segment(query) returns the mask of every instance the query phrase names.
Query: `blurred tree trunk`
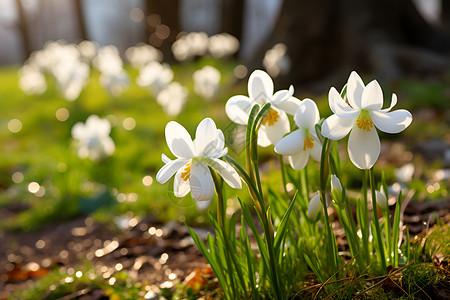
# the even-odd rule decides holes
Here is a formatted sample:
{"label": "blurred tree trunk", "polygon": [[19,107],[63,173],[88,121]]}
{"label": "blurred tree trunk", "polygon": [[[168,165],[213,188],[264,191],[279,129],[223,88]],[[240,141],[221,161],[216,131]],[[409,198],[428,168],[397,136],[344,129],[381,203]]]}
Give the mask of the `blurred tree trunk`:
{"label": "blurred tree trunk", "polygon": [[88,40],[88,38],[86,28],[84,15],[83,11],[83,7],[82,0],[74,0],[74,4],[75,10],[76,20],[78,21],[79,27],[80,36],[82,40]]}
{"label": "blurred tree trunk", "polygon": [[222,0],[222,31],[230,34],[234,36],[240,40],[242,35],[243,22],[244,4],[244,0]]}
{"label": "blurred tree trunk", "polygon": [[[179,0],[145,0],[144,12],[147,19],[147,35],[146,42],[158,48],[163,52],[165,61],[169,62],[174,61],[173,55],[171,51],[171,45],[176,39],[176,37],[180,31]],[[161,36],[165,37],[157,32],[162,24],[169,27],[170,32],[167,38],[162,39]]]}
{"label": "blurred tree trunk", "polygon": [[450,32],[450,1],[446,0],[442,0],[444,1],[441,1],[441,22],[444,28],[449,32]]}
{"label": "blurred tree trunk", "polygon": [[18,15],[18,25],[23,45],[23,47],[25,58],[29,57],[32,51],[30,43],[27,25],[26,19],[26,15],[22,5],[21,0],[16,0],[16,4]]}
{"label": "blurred tree trunk", "polygon": [[281,9],[280,16],[273,32],[256,54],[249,64],[250,68],[259,68],[266,50],[281,41],[288,46],[288,54],[292,62],[291,70],[286,76],[278,78],[279,83],[285,86],[293,83],[320,91],[327,89],[330,85],[343,84],[352,69],[362,73],[373,73],[381,80],[397,79],[407,73],[434,74],[449,69],[450,38],[448,34],[426,22],[419,13],[411,0],[321,0],[307,1],[285,0]]}

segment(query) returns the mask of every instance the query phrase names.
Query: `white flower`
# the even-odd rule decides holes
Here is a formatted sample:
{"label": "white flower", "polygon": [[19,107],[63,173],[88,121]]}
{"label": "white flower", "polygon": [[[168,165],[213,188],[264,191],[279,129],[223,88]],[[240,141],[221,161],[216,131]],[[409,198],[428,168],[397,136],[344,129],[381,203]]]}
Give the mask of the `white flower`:
{"label": "white flower", "polygon": [[99,79],[100,83],[112,96],[117,97],[121,95],[129,85],[129,77],[125,70],[122,69],[120,72],[116,73],[102,73]]}
{"label": "white flower", "polygon": [[220,72],[215,68],[211,66],[206,66],[201,69],[194,72],[193,76],[194,84],[194,90],[197,94],[201,95],[206,98],[209,99],[213,98],[217,93],[221,76]]}
{"label": "white flower", "polygon": [[415,169],[413,163],[408,163],[401,167],[394,170],[394,174],[396,178],[398,181],[406,183],[411,181],[414,174]]}
{"label": "white flower", "polygon": [[229,118],[235,123],[243,125],[247,124],[249,114],[254,104],[258,104],[262,105],[268,102],[272,104],[269,113],[263,121],[262,125],[258,133],[258,145],[265,147],[271,144],[275,145],[290,129],[289,121],[286,113],[294,115],[301,100],[292,97],[293,91],[293,86],[288,90],[281,90],[273,94],[274,86],[271,78],[266,72],[259,70],[255,70],[250,76],[248,83],[248,89],[249,97],[241,95],[231,97],[226,104],[226,112]]}
{"label": "white flower", "polygon": [[97,48],[98,48],[97,44],[91,41],[87,40],[84,40],[80,42],[78,46],[81,57],[85,60],[89,62],[94,58],[97,52]]}
{"label": "white flower", "polygon": [[287,49],[286,45],[282,43],[278,43],[266,52],[263,61],[263,65],[267,71],[271,76],[276,77],[279,75],[283,75],[289,72],[291,67],[291,60],[287,54]]}
{"label": "white flower", "polygon": [[339,179],[336,175],[332,174],[331,177],[331,193],[333,197],[333,198],[338,205],[342,207],[343,203],[342,194],[342,187],[341,183]]}
{"label": "white flower", "polygon": [[297,170],[303,169],[307,164],[310,154],[316,161],[320,161],[322,146],[315,132],[315,126],[320,120],[319,112],[315,102],[309,99],[303,99],[298,107],[294,119],[295,123],[298,127],[298,129],[290,133],[281,139],[276,145],[274,150],[279,154],[289,156],[290,165]]}
{"label": "white flower", "polygon": [[170,116],[177,116],[182,110],[187,99],[188,93],[187,89],[177,82],[172,82],[164,89],[158,94],[156,99],[158,104],[162,106],[165,113]]}
{"label": "white flower", "polygon": [[158,62],[154,61],[149,63],[144,67],[140,71],[140,75],[136,78],[136,82],[140,87],[148,89],[153,91],[156,96],[159,92],[163,89],[172,81],[174,74],[172,70],[169,65],[165,64],[161,64]]}
{"label": "white flower", "polygon": [[80,158],[84,158],[89,157],[91,160],[96,161],[100,160],[105,157],[111,155],[115,150],[115,146],[113,141],[109,135],[110,134],[111,126],[108,120],[102,119],[95,115],[91,115],[84,124],[80,122],[75,124],[72,129],[72,137],[79,141],[79,145],[78,154]]}
{"label": "white flower", "polygon": [[59,88],[64,98],[70,101],[73,101],[77,99],[85,86],[89,77],[90,70],[89,65],[79,60],[69,60],[65,62],[60,62],[54,66],[52,70],[56,80]]}
{"label": "white flower", "polygon": [[378,158],[380,153],[380,142],[378,134],[375,127],[384,132],[389,133],[399,133],[409,126],[412,121],[412,117],[411,113],[405,110],[398,110],[390,112],[397,102],[397,98],[395,94],[392,95],[392,101],[390,107],[386,109],[382,109],[383,101],[383,95],[381,87],[375,79],[366,86],[356,72],[352,72],[349,78],[347,86],[347,94],[348,104],[343,100],[338,92],[335,88],[331,88],[329,92],[329,105],[334,114],[325,120],[322,126],[322,134],[326,137],[333,140],[338,140],[344,137],[350,132],[348,143],[348,150],[349,156],[354,165],[361,169],[369,169],[374,165]]}
{"label": "white flower", "polygon": [[156,180],[162,184],[166,182],[175,174],[174,187],[174,193],[176,197],[184,197],[190,190],[192,198],[196,201],[199,208],[203,209],[209,206],[214,194],[214,184],[210,171],[208,167],[211,167],[218,172],[225,182],[233,188],[239,189],[242,187],[240,177],[231,165],[220,159],[223,156],[227,153],[227,147],[224,148],[224,139],[222,131],[216,128],[214,121],[210,118],[206,118],[199,123],[196,131],[195,140],[192,140],[189,134],[183,126],[173,120],[166,125],[165,132],[167,144],[171,152],[176,156],[176,160],[171,160],[163,154],[162,159],[165,164],[159,171],[156,176]]}
{"label": "white flower", "polygon": [[30,95],[39,95],[44,93],[47,89],[47,85],[45,77],[37,68],[28,65],[24,65],[19,71],[19,87],[25,94]]}
{"label": "white flower", "polygon": [[211,55],[216,58],[223,58],[231,55],[235,53],[239,50],[239,40],[235,37],[227,33],[222,33],[211,36],[209,39],[208,50]]}
{"label": "white flower", "polygon": [[195,56],[201,56],[205,55],[208,48],[208,35],[203,32],[192,32],[186,34],[182,36],[173,43],[171,48],[175,58],[179,61],[186,61],[190,59]]}
{"label": "white flower", "polygon": [[120,73],[123,68],[123,63],[118,51],[117,47],[111,45],[107,45],[109,46],[104,46],[99,49],[97,55],[93,60],[93,64],[102,74],[109,73],[115,74]]}
{"label": "white flower", "polygon": [[318,191],[312,198],[309,203],[308,208],[308,218],[312,221],[317,221],[319,218],[319,214],[322,210],[322,204],[320,198],[320,194]]}
{"label": "white flower", "polygon": [[150,45],[142,43],[138,43],[137,45],[129,48],[124,52],[126,57],[133,67],[138,68],[142,68],[147,64],[153,61],[158,61],[158,62],[162,61],[163,57],[162,52]]}

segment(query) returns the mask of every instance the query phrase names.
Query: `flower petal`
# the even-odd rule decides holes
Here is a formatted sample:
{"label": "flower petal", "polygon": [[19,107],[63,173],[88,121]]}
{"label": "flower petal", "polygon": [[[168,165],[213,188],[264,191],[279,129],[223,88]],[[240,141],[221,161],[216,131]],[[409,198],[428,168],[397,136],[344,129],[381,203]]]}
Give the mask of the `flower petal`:
{"label": "flower petal", "polygon": [[176,159],[169,162],[162,167],[158,172],[156,176],[156,180],[160,183],[163,184],[167,182],[173,175],[189,161],[189,159]]}
{"label": "flower petal", "polygon": [[210,205],[212,201],[212,197],[211,199],[203,201],[195,201],[197,209],[200,211],[202,211],[208,208]]}
{"label": "flower petal", "polygon": [[292,96],[289,90],[282,90],[278,91],[271,97],[270,102],[272,105],[277,106],[282,103],[289,99]]}
{"label": "flower petal", "polygon": [[191,165],[190,178],[190,184],[191,194],[192,198],[196,201],[204,201],[212,199],[214,192],[214,185],[212,177],[208,166],[204,163],[194,160]]}
{"label": "flower petal", "polygon": [[271,145],[271,142],[268,137],[264,126],[261,126],[258,132],[258,139],[257,144],[261,147],[267,147]]}
{"label": "flower petal", "polygon": [[380,130],[384,132],[393,134],[401,132],[405,129],[411,124],[412,120],[412,116],[410,112],[406,110],[400,109],[402,110],[391,111],[393,112],[375,111],[371,111],[370,116],[376,127]]}
{"label": "flower petal", "polygon": [[208,160],[208,162],[211,167],[219,173],[219,174],[229,186],[235,189],[241,189],[242,187],[241,180],[238,174],[234,168],[228,163],[222,160],[218,159],[212,159]]}
{"label": "flower petal", "polygon": [[264,127],[266,134],[272,145],[274,145],[280,141],[284,135],[290,131],[290,127],[289,120],[285,112],[280,110],[278,110],[278,114],[279,118],[278,119],[274,124],[270,125],[262,125],[261,128]]}
{"label": "flower petal", "polygon": [[359,115],[359,110],[351,107],[343,100],[338,92],[335,88],[331,88],[329,92],[329,104],[332,111],[337,115],[342,118],[351,118],[356,117],[358,113]]}
{"label": "flower petal", "polygon": [[271,97],[272,97],[274,88],[273,86],[273,82],[270,76],[265,72],[261,70],[255,70],[250,76],[248,83],[248,88],[249,98],[258,103],[261,104],[268,102]]}
{"label": "flower petal", "polygon": [[254,103],[247,97],[242,95],[238,95],[230,98],[227,102],[225,108],[226,113],[228,117],[232,122],[243,125],[246,125],[248,121],[248,117],[252,107]]}
{"label": "flower petal", "polygon": [[163,162],[164,163],[166,164],[172,161],[171,159],[164,154],[163,155],[162,153],[161,158]]}
{"label": "flower petal", "polygon": [[165,132],[166,141],[168,146],[171,151],[176,157],[183,158],[190,158],[194,157],[194,145],[189,134],[185,128],[181,125],[175,121],[171,121],[166,125]]}
{"label": "flower petal", "polygon": [[285,101],[279,104],[275,105],[275,106],[281,110],[285,111],[286,113],[291,115],[295,115],[297,109],[301,102],[298,98],[294,97],[290,97]]}
{"label": "flower petal", "polygon": [[365,87],[362,95],[361,104],[361,108],[367,110],[373,111],[377,111],[381,109],[383,104],[383,93],[381,87],[377,81],[373,80]]}
{"label": "flower petal", "polygon": [[314,128],[315,124],[319,122],[320,118],[319,112],[316,104],[313,100],[309,99],[305,99],[301,101],[301,102],[298,108],[294,117],[294,121],[299,128],[305,128],[313,132],[316,130]]}
{"label": "flower petal", "polygon": [[354,126],[350,133],[348,144],[348,151],[350,159],[357,168],[364,169],[370,169],[374,165],[378,158],[380,153],[380,141],[376,130],[373,126],[369,132],[363,129],[360,129],[356,126]]}
{"label": "flower petal", "polygon": [[298,154],[298,153],[303,152],[303,147],[305,138],[305,134],[303,129],[298,129],[283,137],[275,146],[274,151],[279,154],[287,156]]}
{"label": "flower petal", "polygon": [[332,115],[326,119],[322,125],[322,135],[330,139],[335,140],[339,140],[345,137],[350,131],[354,123],[354,118],[341,118],[336,115]]}
{"label": "flower petal", "polygon": [[309,153],[313,158],[315,160],[318,162],[320,162],[321,158],[322,146],[320,142],[317,138],[313,138],[314,142],[314,144],[313,148],[309,150]]}
{"label": "flower petal", "polygon": [[289,156],[289,162],[292,168],[296,170],[300,170],[304,168],[306,165],[308,161],[309,155],[308,151],[301,151],[300,153],[295,155]]}
{"label": "flower petal", "polygon": [[217,152],[218,136],[218,131],[216,126],[214,122],[211,118],[206,118],[201,121],[197,127],[196,132],[195,141],[194,139],[195,156],[208,156],[213,153]]}
{"label": "flower petal", "polygon": [[365,86],[360,76],[354,71],[350,74],[350,75],[347,86],[347,98],[349,102],[353,109],[361,109],[361,102],[363,91]]}
{"label": "flower petal", "polygon": [[397,95],[394,93],[393,92],[392,97],[390,107],[385,109],[381,109],[380,111],[385,112],[389,112],[397,103]]}
{"label": "flower petal", "polygon": [[180,168],[177,172],[174,179],[174,195],[177,197],[183,197],[187,195],[189,193],[190,189],[190,184],[189,180],[186,180],[186,181],[181,178],[181,173],[183,172],[183,168]]}

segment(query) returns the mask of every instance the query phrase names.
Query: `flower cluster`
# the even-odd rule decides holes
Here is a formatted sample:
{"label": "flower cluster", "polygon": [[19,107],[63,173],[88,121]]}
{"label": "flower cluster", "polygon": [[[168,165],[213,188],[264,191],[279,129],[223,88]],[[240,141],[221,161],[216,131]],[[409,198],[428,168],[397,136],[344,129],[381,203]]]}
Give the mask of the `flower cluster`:
{"label": "flower cluster", "polygon": [[[396,94],[392,94],[392,102],[389,108],[382,109],[383,95],[380,85],[374,80],[366,86],[356,72],[352,72],[348,80],[345,101],[334,87],[329,90],[329,105],[334,114],[321,123],[319,111],[314,101],[310,99],[299,100],[293,96],[293,87],[275,92],[272,80],[268,74],[260,70],[256,70],[250,75],[248,83],[248,96],[240,95],[231,97],[226,104],[225,110],[230,120],[241,125],[247,125],[252,107],[256,104],[263,105],[270,102],[270,109],[259,127],[257,144],[263,147],[274,145],[274,152],[287,157],[292,168],[301,171],[306,165],[310,156],[320,163],[323,137],[333,140],[343,139],[350,131],[348,143],[349,156],[354,165],[361,169],[370,169],[378,158],[380,151],[380,142],[376,129],[389,133],[397,133],[408,127],[412,120],[411,114],[405,110],[391,111],[397,102]],[[196,140],[192,143],[188,134],[182,126],[174,122],[169,123],[166,128],[166,137],[170,150],[179,158],[173,161],[164,156],[163,161],[167,164],[158,172],[157,181],[164,183],[177,171],[174,190],[176,196],[184,196],[190,190],[195,201],[210,201],[213,195],[212,180],[207,169],[208,165],[217,170],[232,187],[240,186],[240,181],[232,168],[219,159],[227,152],[223,150],[223,136],[220,130],[217,130],[213,121],[205,118],[200,124],[197,130]],[[313,220],[318,210],[318,200],[314,199],[314,208],[310,213]],[[291,131],[288,115],[293,115],[295,128]],[[332,185],[337,186],[337,177],[332,179]],[[195,171],[195,177],[190,177],[191,168]],[[205,153],[206,144],[212,145]]]}

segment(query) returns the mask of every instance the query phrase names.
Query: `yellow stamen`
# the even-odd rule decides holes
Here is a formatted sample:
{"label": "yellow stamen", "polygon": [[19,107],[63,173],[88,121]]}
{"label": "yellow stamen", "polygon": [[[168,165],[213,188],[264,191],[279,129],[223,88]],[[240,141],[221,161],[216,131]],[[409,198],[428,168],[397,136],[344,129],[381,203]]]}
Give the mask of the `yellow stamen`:
{"label": "yellow stamen", "polygon": [[305,139],[303,149],[303,151],[306,151],[307,147],[309,149],[312,149],[314,146],[314,141],[312,137],[311,136],[307,136]]}
{"label": "yellow stamen", "polygon": [[184,181],[188,181],[190,178],[191,164],[190,160],[187,164],[186,162],[184,169],[181,173],[181,177]]}
{"label": "yellow stamen", "polygon": [[268,115],[266,116],[262,122],[262,125],[266,125],[268,122],[268,126],[271,126],[275,124],[279,118],[279,113],[275,110],[271,108],[270,109]]}
{"label": "yellow stamen", "polygon": [[373,122],[370,117],[369,113],[366,111],[362,111],[360,115],[356,121],[356,125],[357,125],[359,129],[365,130],[368,132],[370,131],[373,126]]}

